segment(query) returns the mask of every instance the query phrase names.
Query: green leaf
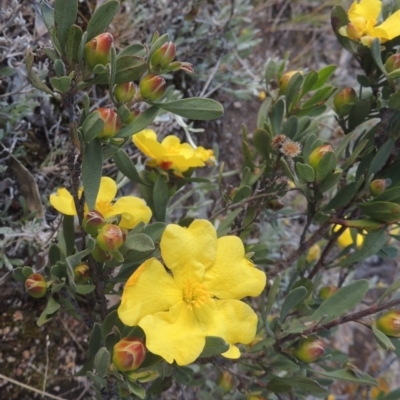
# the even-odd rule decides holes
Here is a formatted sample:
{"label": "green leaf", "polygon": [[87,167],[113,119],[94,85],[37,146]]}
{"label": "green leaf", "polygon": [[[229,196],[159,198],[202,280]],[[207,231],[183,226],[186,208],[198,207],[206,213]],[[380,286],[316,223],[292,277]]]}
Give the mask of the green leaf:
{"label": "green leaf", "polygon": [[96,36],[104,32],[110,24],[114,16],[117,12],[119,8],[119,1],[113,0],[109,0],[100,6],[94,13],[90,19],[87,28],[87,41],[91,40]]}
{"label": "green leaf", "polygon": [[21,267],[17,267],[19,268],[15,268],[12,273],[13,279],[19,282],[25,282],[26,278],[22,272],[23,268]]}
{"label": "green leaf", "polygon": [[400,203],[400,186],[396,186],[388,189],[378,196],[374,198],[374,201],[383,201],[387,202]]}
{"label": "green leaf", "polygon": [[265,317],[269,314],[272,309],[275,299],[279,291],[281,279],[280,275],[278,274],[275,278],[271,287],[268,293],[267,301],[264,313]]}
{"label": "green leaf", "polygon": [[53,316],[60,308],[61,307],[59,303],[51,297],[49,297],[48,300],[47,304],[45,308],[39,318],[37,322],[37,326],[41,326],[48,321],[51,317],[48,316]]}
{"label": "green leaf", "polygon": [[154,53],[157,50],[164,44],[168,41],[169,35],[168,33],[161,35],[152,45],[149,52],[148,59],[149,61],[151,58],[151,57]]}
{"label": "green leaf", "polygon": [[174,366],[174,377],[177,381],[178,382],[182,384],[187,385],[191,383],[193,379],[194,372],[191,368],[184,366]]}
{"label": "green leaf", "polygon": [[296,165],[296,170],[300,177],[301,177],[307,182],[314,182],[315,178],[315,174],[314,170],[310,165],[297,162]]}
{"label": "green leaf", "polygon": [[337,160],[336,155],[332,152],[328,152],[323,155],[323,156],[318,165],[315,172],[316,174],[316,179],[317,183],[319,183],[323,181],[327,176],[332,174],[333,173],[335,169],[337,164]]}
{"label": "green leaf", "polygon": [[281,127],[283,119],[284,112],[285,106],[283,99],[279,99],[272,110],[270,117],[272,128],[275,135],[277,135],[281,133]]}
{"label": "green leaf", "polygon": [[22,274],[25,278],[25,279],[27,278],[34,273],[33,269],[32,268],[28,266],[24,266],[22,269]]}
{"label": "green leaf", "polygon": [[342,189],[339,188],[337,193],[324,208],[324,211],[328,211],[333,209],[337,209],[346,205],[353,199],[356,193],[356,184],[355,182],[351,182]]}
{"label": "green leaf", "polygon": [[387,296],[395,291],[399,288],[400,288],[400,280],[396,281],[389,286],[380,297],[378,301],[378,304],[382,302]]}
{"label": "green leaf", "polygon": [[135,250],[141,252],[145,252],[154,250],[155,248],[154,242],[152,240],[149,236],[143,233],[132,233],[127,236],[125,242],[122,247],[120,251],[131,250]]}
{"label": "green leaf", "polygon": [[294,75],[291,78],[288,84],[286,91],[286,113],[288,114],[293,108],[297,103],[298,100],[300,96],[300,89],[303,82],[303,77],[299,72]]}
{"label": "green leaf", "polygon": [[127,177],[132,181],[137,183],[144,184],[145,184],[140,177],[137,171],[135,166],[132,161],[129,157],[124,150],[120,149],[113,155],[114,161],[118,169]]}
{"label": "green leaf", "polygon": [[89,210],[94,210],[99,189],[102,173],[102,164],[103,160],[102,155],[102,148],[101,144],[99,140],[96,139],[87,144],[85,149],[82,166],[82,178],[84,190],[85,199],[88,206]]}
{"label": "green leaf", "polygon": [[115,137],[117,138],[119,137],[126,138],[132,135],[141,131],[149,126],[153,121],[157,115],[159,111],[159,107],[153,106],[146,110],[141,114],[132,122],[128,125],[119,131]]}
{"label": "green leaf", "polygon": [[368,216],[378,221],[389,223],[394,223],[400,220],[400,205],[395,203],[379,201],[373,201],[368,203],[358,204],[358,206],[363,213]]}
{"label": "green leaf", "polygon": [[356,131],[353,131],[349,133],[343,138],[342,137],[340,143],[335,152],[338,159],[339,159],[342,154],[350,142],[353,137],[353,136]]}
{"label": "green leaf", "polygon": [[392,150],[394,146],[394,142],[392,139],[388,139],[379,149],[375,156],[374,157],[369,167],[366,179],[367,181],[371,175],[376,173],[377,172],[383,167],[390,156]]}
{"label": "green leaf", "polygon": [[267,97],[262,103],[258,112],[257,121],[257,128],[259,129],[263,129],[265,124],[267,120],[268,113],[272,103],[272,99],[271,97]]}
{"label": "green leaf", "polygon": [[283,134],[292,139],[296,136],[298,130],[299,124],[299,118],[296,116],[290,116],[285,122],[282,126],[281,130],[282,134]]}
{"label": "green leaf", "polygon": [[78,294],[85,295],[90,293],[94,291],[95,287],[95,285],[89,284],[85,285],[76,285],[77,287],[76,291]]}
{"label": "green leaf", "polygon": [[353,370],[349,369],[340,369],[342,370],[330,371],[331,372],[325,371],[319,371],[313,370],[313,373],[332,379],[337,380],[350,382],[360,384],[364,384],[372,386],[378,386],[378,382],[372,377],[365,373],[360,374],[356,374]]}
{"label": "green leaf", "polygon": [[234,222],[235,218],[239,215],[242,210],[239,208],[227,214],[225,218],[220,224],[217,229],[217,233],[218,237],[224,236],[225,235],[230,231],[232,223]]}
{"label": "green leaf", "polygon": [[46,85],[42,82],[38,76],[33,70],[34,54],[30,51],[28,51],[25,60],[28,79],[32,85],[33,86],[38,89],[45,92],[46,93],[52,95],[54,95],[53,91]]}
{"label": "green leaf", "polygon": [[107,374],[108,369],[111,363],[111,357],[109,351],[105,348],[107,347],[101,347],[96,354],[95,358],[94,359],[94,365],[96,369],[98,375],[102,377],[106,376]]}
{"label": "green leaf", "polygon": [[318,79],[317,81],[312,88],[312,90],[316,90],[323,86],[330,78],[333,74],[335,71],[337,67],[336,65],[328,65],[319,70],[318,73]]}
{"label": "green leaf", "polygon": [[61,248],[56,244],[52,244],[50,247],[48,254],[49,260],[49,265],[51,266],[55,265],[58,261],[64,261],[65,259],[65,255]]}
{"label": "green leaf", "polygon": [[144,59],[140,57],[132,55],[126,55],[128,56],[123,56],[116,59],[116,68],[115,83],[118,84],[124,83],[139,79],[147,69],[147,65]]}
{"label": "green leaf", "polygon": [[225,352],[229,349],[229,344],[225,342],[225,340],[219,337],[209,336],[206,337],[206,342],[202,352],[199,357],[202,358],[208,357],[212,357],[218,355],[219,355]]}
{"label": "green leaf", "polygon": [[105,124],[99,112],[93,112],[87,117],[83,123],[82,128],[83,137],[85,141],[85,143],[89,143],[97,137],[99,133],[100,133],[104,130],[104,126]]}
{"label": "green leaf", "polygon": [[306,288],[301,286],[300,286],[290,292],[284,301],[281,308],[280,319],[281,322],[285,322],[284,321],[291,310],[295,307],[302,301],[306,298],[308,293]]}
{"label": "green leaf", "polygon": [[50,7],[47,3],[43,2],[42,1],[41,8],[41,14],[44,22],[49,32],[52,32],[55,26],[54,17],[54,9]]}
{"label": "green leaf", "polygon": [[63,235],[66,247],[66,255],[68,256],[72,254],[73,254],[75,247],[75,235],[74,220],[74,216],[63,215]]}
{"label": "green leaf", "polygon": [[186,118],[194,120],[211,120],[216,119],[222,116],[224,112],[223,106],[218,102],[214,100],[210,99],[202,98],[198,98],[194,97],[194,98],[181,99],[167,103],[158,103],[154,105],[156,105],[164,110],[171,112],[180,116]]}
{"label": "green leaf", "polygon": [[129,379],[124,381],[127,384],[129,392],[133,394],[141,399],[145,399],[146,395],[146,390],[136,383],[131,381]]}
{"label": "green leaf", "polygon": [[70,67],[73,67],[75,63],[77,63],[79,59],[79,48],[82,38],[83,33],[81,28],[76,25],[72,25],[69,30],[68,33],[66,45],[66,57]]}
{"label": "green leaf", "polygon": [[266,130],[257,128],[254,133],[253,136],[253,142],[255,147],[260,154],[267,160],[269,160],[272,149],[271,148],[271,138],[267,131]]}
{"label": "green leaf", "polygon": [[372,326],[372,331],[377,342],[383,349],[387,351],[390,350],[394,350],[395,348],[391,341],[383,332],[378,329],[373,325]]}
{"label": "green leaf", "polygon": [[78,11],[78,0],[55,0],[54,14],[55,28],[56,36],[58,40],[62,54],[65,55],[65,47],[67,40],[69,31],[71,27],[74,23],[76,19]]}
{"label": "green leaf", "polygon": [[242,186],[236,191],[233,197],[232,203],[238,203],[246,199],[251,195],[252,191],[251,187],[249,186]]}
{"label": "green leaf", "polygon": [[341,288],[320,305],[309,318],[313,321],[318,321],[324,317],[323,322],[325,324],[341,316],[347,311],[352,309],[361,302],[369,288],[369,282],[366,280],[359,280]]}
{"label": "green leaf", "polygon": [[134,43],[124,48],[118,53],[117,58],[124,56],[130,55],[134,55],[140,57],[145,57],[146,53],[146,49],[145,48],[142,44],[138,43]]}
{"label": "green leaf", "polygon": [[331,86],[330,86],[325,87],[320,89],[316,92],[307,100],[301,105],[302,109],[304,109],[325,103],[328,98],[336,91],[336,88],[335,88]]}
{"label": "green leaf", "polygon": [[95,356],[99,350],[102,346],[102,333],[100,324],[96,322],[93,326],[92,331],[90,335],[88,347],[88,358],[93,360]]}
{"label": "green leaf", "polygon": [[384,66],[382,62],[381,45],[379,38],[375,38],[372,43],[370,49],[372,57],[378,67],[384,75],[387,75],[387,73]]}
{"label": "green leaf", "polygon": [[154,215],[157,220],[163,222],[165,221],[166,214],[166,210],[169,199],[167,179],[162,175],[158,175],[153,188]]}
{"label": "green leaf", "polygon": [[352,131],[365,120],[368,116],[371,109],[371,105],[370,100],[366,99],[364,100],[358,101],[358,102],[354,104],[349,113],[348,126],[349,131]]}
{"label": "green leaf", "polygon": [[311,91],[313,87],[316,83],[318,80],[318,74],[316,71],[312,70],[310,72],[306,74],[303,84],[301,94],[300,96],[301,98],[306,94]]}
{"label": "green leaf", "polygon": [[103,322],[102,327],[102,335],[104,339],[108,334],[112,332],[113,328],[116,327],[121,333],[122,331],[124,326],[120,319],[119,319],[117,310],[113,310],[108,314]]}

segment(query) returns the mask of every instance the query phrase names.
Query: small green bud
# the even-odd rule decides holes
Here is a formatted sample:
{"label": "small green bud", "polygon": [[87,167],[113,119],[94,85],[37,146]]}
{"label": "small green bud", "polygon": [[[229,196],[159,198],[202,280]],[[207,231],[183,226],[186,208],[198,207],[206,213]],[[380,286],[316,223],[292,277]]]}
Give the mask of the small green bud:
{"label": "small green bud", "polygon": [[35,274],[32,274],[26,279],[25,284],[25,289],[26,291],[31,297],[36,298],[41,298],[45,296],[47,291],[47,284],[45,279],[42,275],[38,273],[33,273]]}
{"label": "small green bud", "polygon": [[303,74],[302,71],[298,70],[292,70],[294,71],[289,71],[283,74],[280,79],[279,82],[279,90],[281,94],[285,94],[286,92],[287,87],[292,77],[297,73]]}
{"label": "small green bud", "polygon": [[324,300],[328,299],[330,297],[336,292],[337,292],[338,288],[337,286],[325,286],[321,288],[319,292],[319,296]]}
{"label": "small green bud", "polygon": [[382,179],[378,179],[371,182],[369,187],[371,195],[373,196],[377,196],[383,193],[386,189],[386,180]]}
{"label": "small green bud", "polygon": [[380,317],[376,322],[376,327],[381,331],[388,336],[393,337],[400,337],[400,312],[395,310],[391,310]]}
{"label": "small green bud", "polygon": [[302,361],[306,363],[310,363],[314,362],[321,357],[325,350],[325,345],[322,340],[315,337],[310,337],[301,340],[298,347],[294,351],[295,357]]}
{"label": "small green bud", "polygon": [[388,73],[390,73],[396,70],[400,69],[400,53],[394,53],[396,54],[392,54],[386,61],[385,64],[385,68]]}
{"label": "small green bud", "polygon": [[87,282],[90,278],[90,267],[85,263],[80,263],[74,267],[74,275],[77,282],[83,283]]}
{"label": "small green bud", "polygon": [[130,110],[130,114],[126,120],[124,122],[127,124],[129,124],[135,120],[142,112],[141,110],[137,108],[134,108]]}
{"label": "small green bud", "polygon": [[279,199],[271,199],[268,203],[267,205],[269,209],[276,211],[280,210],[284,207],[284,203]]}
{"label": "small green bud", "polygon": [[358,97],[354,89],[350,87],[347,87],[338,92],[334,97],[333,101],[334,105],[334,108],[336,112],[339,116],[344,116],[348,114],[349,112],[349,107],[342,107],[347,105],[349,106],[354,103],[357,102]]}
{"label": "small green bud", "polygon": [[111,254],[108,252],[103,250],[97,245],[95,245],[95,247],[92,253],[91,254],[95,261],[102,263],[109,261],[113,258]]}
{"label": "small green bud", "polygon": [[116,250],[122,246],[125,240],[126,236],[125,232],[123,232],[117,225],[109,224],[105,224],[99,232],[96,239],[98,247],[103,250],[107,252]]}
{"label": "small green bud", "polygon": [[154,52],[151,58],[150,62],[152,66],[156,66],[158,65],[162,67],[163,67],[169,64],[174,60],[176,53],[176,47],[174,43],[172,42],[166,42],[158,49]]}
{"label": "small green bud", "polygon": [[316,170],[321,160],[326,153],[331,152],[335,152],[330,144],[325,144],[315,148],[309,156],[309,164],[314,168],[312,169]]}
{"label": "small green bud", "polygon": [[84,54],[85,59],[88,66],[91,71],[97,64],[106,65],[109,61],[109,56],[111,47],[113,44],[113,36],[109,33],[104,33],[97,36],[91,40],[85,45]]}
{"label": "small green bud", "polygon": [[146,356],[146,348],[144,344],[142,339],[133,337],[125,337],[115,344],[113,350],[113,356],[112,361],[115,366],[119,371],[124,372],[131,372],[137,370],[143,362]]}
{"label": "small green bud", "polygon": [[115,111],[109,108],[100,108],[94,111],[99,113],[101,118],[104,122],[104,127],[103,131],[98,134],[98,139],[109,139],[117,134],[121,127],[121,123],[120,119]]}
{"label": "small green bud", "polygon": [[140,86],[140,92],[142,97],[147,100],[154,101],[162,97],[166,89],[166,83],[164,78],[160,76],[152,74],[150,74],[141,79],[139,86]]}
{"label": "small green bud", "polygon": [[97,236],[98,232],[105,224],[105,220],[102,214],[95,210],[93,210],[88,212],[85,216],[83,220],[82,226],[84,231],[88,234],[89,234],[93,237]]}
{"label": "small green bud", "polygon": [[118,102],[125,103],[129,102],[134,97],[136,90],[136,88],[133,82],[125,82],[127,83],[118,84],[115,86],[114,93],[115,97]]}

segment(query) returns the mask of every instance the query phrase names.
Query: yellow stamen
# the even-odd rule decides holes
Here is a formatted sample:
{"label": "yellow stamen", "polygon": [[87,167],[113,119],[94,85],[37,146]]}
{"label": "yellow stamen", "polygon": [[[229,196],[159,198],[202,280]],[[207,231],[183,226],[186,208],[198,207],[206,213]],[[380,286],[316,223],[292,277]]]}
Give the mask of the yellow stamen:
{"label": "yellow stamen", "polygon": [[210,296],[205,285],[200,283],[195,280],[188,280],[184,282],[183,293],[183,300],[187,303],[187,307],[191,310],[193,309],[193,306],[199,308],[204,304],[208,303],[210,300]]}
{"label": "yellow stamen", "polygon": [[112,203],[110,202],[100,200],[96,202],[96,207],[95,205],[96,210],[102,214],[104,217],[112,211]]}

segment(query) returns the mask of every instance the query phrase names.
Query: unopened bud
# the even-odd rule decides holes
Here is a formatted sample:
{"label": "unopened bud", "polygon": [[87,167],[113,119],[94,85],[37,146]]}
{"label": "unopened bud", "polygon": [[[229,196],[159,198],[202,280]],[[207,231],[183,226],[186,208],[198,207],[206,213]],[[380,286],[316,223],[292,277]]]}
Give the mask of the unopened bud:
{"label": "unopened bud", "polygon": [[111,47],[113,43],[113,36],[109,33],[104,33],[97,36],[91,40],[85,45],[84,54],[85,59],[88,66],[91,71],[97,64],[106,65],[109,61],[109,56]]}
{"label": "unopened bud", "polygon": [[223,389],[224,392],[228,392],[232,389],[234,384],[233,379],[233,377],[231,373],[227,371],[223,371],[218,378],[217,381],[218,386]]}
{"label": "unopened bud", "polygon": [[319,292],[319,296],[324,300],[328,299],[330,297],[336,292],[338,291],[338,287],[336,286],[325,286],[321,288]]}
{"label": "unopened bud", "polygon": [[311,262],[315,261],[319,259],[321,255],[321,250],[320,246],[316,243],[315,244],[311,246],[308,252],[306,259],[307,262]]}
{"label": "unopened bud", "polygon": [[284,206],[284,204],[281,200],[277,199],[271,199],[268,203],[268,208],[275,211],[281,210]]}
{"label": "unopened bud", "polygon": [[357,101],[357,95],[354,89],[350,87],[347,87],[338,92],[334,97],[333,101],[335,110],[338,115],[341,116],[347,115],[349,113],[350,109],[349,107],[344,107],[343,109],[343,106],[349,106]]}
{"label": "unopened bud", "polygon": [[127,83],[118,84],[115,86],[114,93],[115,97],[118,102],[126,103],[130,101],[134,96],[136,91],[136,88],[133,82],[125,82]]}
{"label": "unopened bud", "polygon": [[111,254],[106,251],[102,250],[98,245],[95,245],[95,247],[92,253],[91,254],[94,260],[100,263],[104,263],[111,260],[113,258]]}
{"label": "unopened bud", "polygon": [[96,239],[98,247],[103,250],[107,252],[116,250],[122,246],[125,240],[126,234],[116,225],[110,224],[106,224],[99,232]]}
{"label": "unopened bud", "polygon": [[317,338],[313,337],[309,337],[301,340],[298,347],[294,351],[295,357],[302,361],[306,363],[310,363],[314,362],[321,357],[325,350],[325,345],[323,341]]}
{"label": "unopened bud", "polygon": [[174,61],[176,62],[172,62],[168,67],[168,70],[171,71],[175,71],[182,70],[188,73],[194,73],[194,71],[193,67],[191,63],[186,62]]}
{"label": "unopened bud", "polygon": [[88,234],[89,234],[93,237],[96,237],[99,231],[105,224],[105,220],[102,214],[95,210],[93,210],[88,212],[85,216],[83,220],[82,226],[84,231]]}
{"label": "unopened bud", "polygon": [[400,53],[394,53],[396,54],[392,54],[386,61],[385,64],[385,68],[388,73],[390,73],[396,70],[400,69]]}
{"label": "unopened bud", "polygon": [[292,71],[289,71],[283,74],[279,81],[279,86],[280,92],[281,94],[285,94],[287,87],[291,79],[294,75],[298,73],[302,74],[302,71],[296,70]]}
{"label": "unopened bud", "polygon": [[400,311],[391,310],[380,317],[376,322],[376,327],[381,331],[388,336],[395,337],[400,337]]}
{"label": "unopened bud", "polygon": [[176,53],[176,47],[174,43],[172,42],[166,42],[158,49],[154,52],[152,56],[150,61],[152,66],[156,66],[158,65],[162,67],[163,67],[169,64],[174,60]]}
{"label": "unopened bud", "polygon": [[79,282],[83,283],[88,281],[90,277],[90,267],[85,263],[80,263],[74,267],[74,273],[75,279]]}
{"label": "unopened bud", "polygon": [[129,372],[134,371],[140,367],[144,360],[146,355],[146,348],[144,344],[142,339],[133,337],[125,337],[115,344],[113,350],[113,357],[112,361],[115,366],[119,371],[124,372]]}
{"label": "unopened bud", "polygon": [[42,275],[38,273],[33,273],[35,274],[32,274],[26,279],[25,284],[25,289],[29,295],[35,298],[41,298],[45,296],[47,291],[47,284],[45,279]]}
{"label": "unopened bud", "polygon": [[140,86],[140,92],[142,97],[147,100],[154,101],[162,97],[166,89],[166,83],[164,78],[158,75],[150,74],[141,79],[139,86]]}
{"label": "unopened bud", "polygon": [[135,120],[142,112],[141,110],[137,108],[132,108],[134,109],[130,110],[130,114],[126,119],[124,122],[124,123],[129,124]]}
{"label": "unopened bud", "polygon": [[371,195],[373,196],[377,196],[383,193],[386,189],[386,180],[382,179],[378,179],[371,182],[369,187]]}
{"label": "unopened bud", "polygon": [[120,119],[115,111],[109,108],[100,108],[94,111],[99,113],[101,118],[104,122],[104,127],[103,131],[98,134],[98,138],[102,139],[109,139],[117,134],[121,127],[121,123]]}
{"label": "unopened bud", "polygon": [[330,144],[325,144],[315,148],[309,156],[309,164],[316,170],[321,160],[326,153],[331,152],[335,152]]}

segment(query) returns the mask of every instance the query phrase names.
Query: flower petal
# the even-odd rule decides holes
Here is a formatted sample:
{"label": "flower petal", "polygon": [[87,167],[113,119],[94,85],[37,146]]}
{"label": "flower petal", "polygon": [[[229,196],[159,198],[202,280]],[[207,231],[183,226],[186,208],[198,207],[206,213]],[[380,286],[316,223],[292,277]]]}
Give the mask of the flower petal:
{"label": "flower petal", "polygon": [[374,28],[372,32],[372,36],[388,40],[390,40],[396,37],[400,36],[400,10],[398,10],[388,18],[381,24],[375,28]]}
{"label": "flower petal", "polygon": [[181,287],[184,280],[196,278],[201,282],[205,269],[209,267],[215,260],[217,244],[217,237],[215,229],[209,221],[205,220],[195,220],[186,228],[173,224],[168,225],[163,234],[160,245],[162,257],[168,268],[172,270],[176,282]]}
{"label": "flower petal", "polygon": [[119,225],[121,228],[132,229],[141,222],[148,223],[152,217],[152,213],[150,208],[146,205],[145,201],[137,197],[133,196],[124,196],[117,200],[114,205],[112,205],[110,212],[106,215],[103,216],[107,218],[107,217],[117,215],[122,215]]}
{"label": "flower petal", "polygon": [[182,291],[176,286],[172,277],[166,271],[163,265],[155,258],[151,258],[143,263],[133,274],[126,283],[121,300],[121,304],[118,309],[118,313],[119,317],[124,324],[130,326],[138,325],[139,321],[144,317],[161,311],[165,311],[182,300]]}
{"label": "flower petal", "polygon": [[164,148],[157,140],[157,135],[152,129],[146,129],[137,133],[132,136],[132,140],[138,149],[147,156],[153,159],[160,157],[166,154],[166,150]]}
{"label": "flower petal", "polygon": [[77,215],[77,214],[74,202],[73,197],[69,191],[65,188],[60,188],[57,190],[57,194],[51,194],[49,199],[50,203],[56,210],[65,215],[69,215],[73,216]]}
{"label": "flower petal", "polygon": [[258,296],[262,291],[266,284],[266,274],[254,267],[252,263],[244,257],[245,253],[243,243],[238,237],[232,236],[226,236],[218,239],[216,259],[212,266],[206,272],[203,282],[211,293],[219,299],[240,299],[246,296]]}
{"label": "flower petal", "polygon": [[348,15],[349,19],[352,23],[358,18],[363,18],[368,21],[372,21],[374,26],[380,14],[382,6],[381,0],[361,0],[360,2],[354,1],[348,11]]}
{"label": "flower petal", "polygon": [[146,347],[153,353],[159,355],[169,363],[175,361],[179,365],[187,365],[195,361],[201,353],[205,344],[205,334],[201,326],[196,319],[194,314],[182,300],[168,311],[170,312],[160,312],[154,315],[149,315],[141,320],[139,325],[144,331],[146,335]]}
{"label": "flower petal", "polygon": [[115,198],[117,191],[117,187],[116,182],[112,179],[108,177],[102,177],[101,180],[99,190],[97,197],[96,202],[103,203],[109,203]]}

